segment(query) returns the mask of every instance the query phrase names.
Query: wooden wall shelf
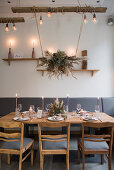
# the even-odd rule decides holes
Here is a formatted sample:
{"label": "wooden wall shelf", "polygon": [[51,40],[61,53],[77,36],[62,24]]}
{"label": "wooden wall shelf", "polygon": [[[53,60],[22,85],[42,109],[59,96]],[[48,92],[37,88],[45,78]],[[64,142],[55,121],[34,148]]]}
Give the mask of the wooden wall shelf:
{"label": "wooden wall shelf", "polygon": [[[9,58],[5,58],[1,60],[8,62],[9,67],[11,65],[9,64],[13,61],[35,61],[39,62],[39,58],[15,58],[7,59]],[[90,72],[91,74],[91,76],[93,76],[95,72],[101,71],[98,69],[72,69],[72,72]],[[42,76],[44,76],[44,72],[48,72],[47,71],[46,69],[37,69],[37,71],[42,72]]]}
{"label": "wooden wall shelf", "polygon": [[[73,72],[90,72],[91,74],[91,76],[93,76],[95,72],[101,71],[98,69],[72,69]],[[45,69],[37,69],[37,71],[42,72],[42,76],[44,76],[44,72],[48,71]]]}
{"label": "wooden wall shelf", "polygon": [[38,63],[39,59],[40,58],[10,58],[12,59],[4,58],[6,59],[1,59],[3,60],[9,63],[8,64],[10,67],[10,63],[13,61],[37,61]]}

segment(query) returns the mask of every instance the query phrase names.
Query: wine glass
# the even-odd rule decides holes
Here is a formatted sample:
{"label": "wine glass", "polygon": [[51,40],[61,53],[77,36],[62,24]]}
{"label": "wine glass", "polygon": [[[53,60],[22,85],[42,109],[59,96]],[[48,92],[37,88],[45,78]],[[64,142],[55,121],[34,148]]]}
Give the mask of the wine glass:
{"label": "wine glass", "polygon": [[80,113],[81,109],[81,104],[77,104],[76,109],[77,113]]}
{"label": "wine glass", "polygon": [[99,106],[97,105],[95,105],[95,113],[99,113]]}
{"label": "wine glass", "polygon": [[18,108],[17,108],[19,112],[22,110],[22,104],[18,104]]}
{"label": "wine glass", "polygon": [[41,118],[42,116],[42,108],[41,107],[37,107],[37,118]]}
{"label": "wine glass", "polygon": [[34,105],[30,105],[30,109],[33,111],[35,111],[35,106]]}
{"label": "wine glass", "polygon": [[46,107],[46,111],[48,112],[50,108],[50,104],[47,104]]}

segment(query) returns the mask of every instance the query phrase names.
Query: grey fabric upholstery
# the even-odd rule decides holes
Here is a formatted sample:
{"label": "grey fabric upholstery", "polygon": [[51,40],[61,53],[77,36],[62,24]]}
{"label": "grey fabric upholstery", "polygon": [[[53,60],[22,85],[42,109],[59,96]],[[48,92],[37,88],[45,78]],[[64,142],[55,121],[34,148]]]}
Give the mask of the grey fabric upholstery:
{"label": "grey fabric upholstery", "polygon": [[[96,142],[88,141],[84,141],[84,148],[87,149],[91,149],[89,150],[94,149],[100,150],[101,149],[107,149],[105,150],[109,149],[109,147],[107,143],[105,142]],[[80,139],[81,144],[82,143],[82,139]],[[97,139],[96,138],[96,140],[97,140]]]}
{"label": "grey fabric upholstery", "polygon": [[[70,98],[69,103],[69,111],[71,111],[76,110],[76,106],[77,104],[81,104],[81,107],[85,110],[94,112],[92,111],[95,111],[95,105],[97,105],[97,97],[83,97],[81,98]],[[102,112],[101,101],[101,97],[99,100],[100,109]]]}
{"label": "grey fabric upholstery", "polygon": [[52,150],[57,149],[55,150],[59,149],[58,150],[62,149],[66,149],[67,147],[67,141],[54,142],[50,142],[44,141],[42,142],[43,146],[43,149]]}
{"label": "grey fabric upholstery", "polygon": [[[76,109],[76,105],[80,103],[82,106],[82,107],[84,110],[93,111],[95,110],[95,106],[97,103],[97,97],[84,97],[80,98],[70,98],[69,101],[69,111],[72,111]],[[0,98],[0,116],[2,116],[14,111],[15,111],[15,98]],[[42,107],[42,98],[37,97],[37,98],[28,97],[24,97],[22,98],[18,98],[18,103],[22,103],[23,107],[22,106],[22,111],[25,111],[29,109],[30,105],[34,105],[36,109],[39,105],[39,107]],[[47,104],[55,102],[53,98],[45,98],[44,101],[44,108],[45,108]],[[67,98],[59,98],[60,101],[63,100],[65,106],[67,103]],[[101,97],[99,102],[100,104],[100,108],[102,112],[101,103]]]}
{"label": "grey fabric upholstery", "polygon": [[[20,141],[6,142],[0,141],[0,149],[9,149],[20,150]],[[23,148],[24,148],[33,140],[31,138],[23,138]]]}
{"label": "grey fabric upholstery", "polygon": [[104,112],[113,117],[114,117],[114,97],[103,97],[102,100],[102,104],[103,112]]}

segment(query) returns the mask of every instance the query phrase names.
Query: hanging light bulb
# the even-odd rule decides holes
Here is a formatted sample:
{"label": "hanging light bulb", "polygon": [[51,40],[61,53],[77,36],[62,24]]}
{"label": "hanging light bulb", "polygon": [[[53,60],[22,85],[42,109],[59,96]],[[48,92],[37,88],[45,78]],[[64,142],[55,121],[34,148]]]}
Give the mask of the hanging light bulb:
{"label": "hanging light bulb", "polygon": [[83,20],[85,24],[87,23],[87,19],[85,14],[84,16],[84,20]]}
{"label": "hanging light bulb", "polygon": [[52,16],[51,15],[51,10],[52,9],[48,8],[48,17]]}
{"label": "hanging light bulb", "polygon": [[14,22],[13,25],[13,30],[16,31],[16,26]]}
{"label": "hanging light bulb", "polygon": [[8,24],[7,22],[5,29],[6,32],[10,31],[9,30]]}
{"label": "hanging light bulb", "polygon": [[93,23],[96,23],[97,22],[96,15],[94,12],[93,17]]}
{"label": "hanging light bulb", "polygon": [[43,24],[42,16],[40,16],[40,24]]}

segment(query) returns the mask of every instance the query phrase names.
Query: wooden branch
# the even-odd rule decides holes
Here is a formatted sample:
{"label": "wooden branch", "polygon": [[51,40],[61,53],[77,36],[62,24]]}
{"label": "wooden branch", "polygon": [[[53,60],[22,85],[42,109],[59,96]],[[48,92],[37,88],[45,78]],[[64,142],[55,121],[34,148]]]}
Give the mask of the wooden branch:
{"label": "wooden branch", "polygon": [[82,7],[77,6],[61,7],[41,7],[37,6],[39,7],[33,6],[35,7],[13,7],[11,8],[14,14],[15,13],[31,13],[35,12],[38,13],[42,12],[47,13],[49,8],[52,13],[57,13],[61,12],[59,13],[66,12],[72,12],[81,13],[79,12],[85,13],[83,12],[88,13],[93,13],[91,12],[100,13],[105,13],[107,9],[106,7],[94,7],[90,6]]}
{"label": "wooden branch", "polygon": [[14,18],[8,17],[10,18],[0,18],[0,23],[12,23],[25,22],[24,18],[22,17],[12,17]]}

